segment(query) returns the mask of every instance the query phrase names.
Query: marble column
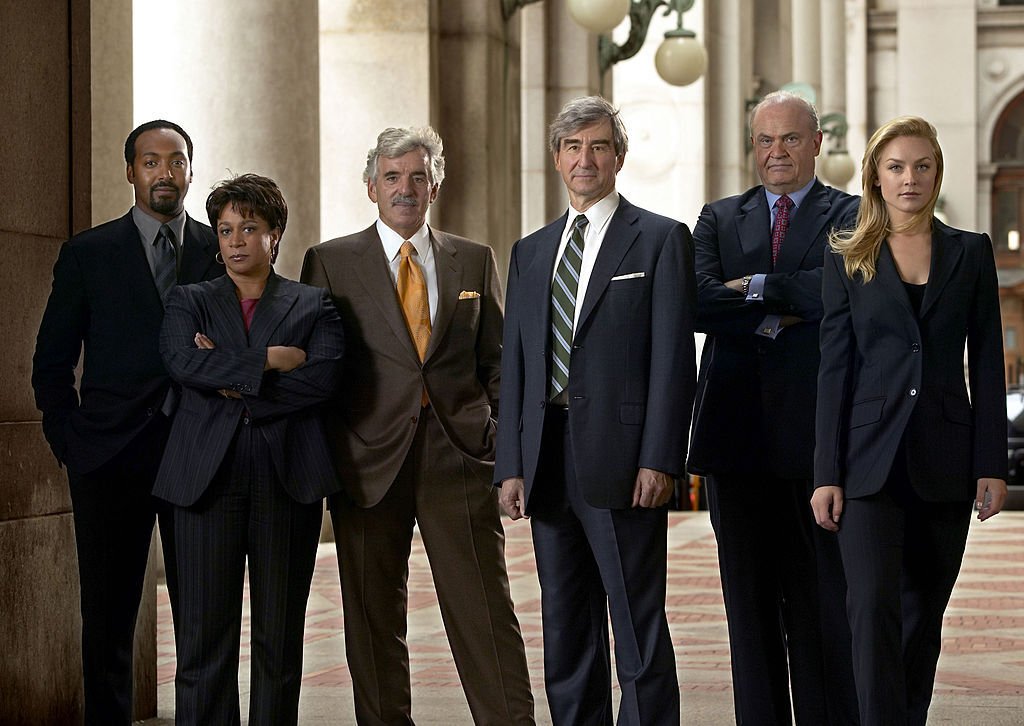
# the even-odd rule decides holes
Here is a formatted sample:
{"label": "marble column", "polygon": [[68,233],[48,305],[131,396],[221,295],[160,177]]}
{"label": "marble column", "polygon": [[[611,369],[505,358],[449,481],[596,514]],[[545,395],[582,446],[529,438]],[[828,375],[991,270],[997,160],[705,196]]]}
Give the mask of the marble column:
{"label": "marble column", "polygon": [[706,202],[742,192],[751,182],[748,170],[748,132],[747,123],[748,104],[758,93],[754,76],[754,15],[753,0],[721,0],[706,4],[706,46],[709,56],[708,68],[704,86],[706,110],[705,136],[707,161],[705,176]]}
{"label": "marble column", "polygon": [[[226,177],[250,171],[274,178],[281,187],[289,206],[289,219],[276,269],[286,277],[297,277],[305,248],[320,241],[319,33],[317,0],[303,0],[285,3],[268,0],[209,2],[205,0],[181,0],[173,3],[136,3],[134,22],[135,49],[134,86],[136,120],[164,117],[181,124],[194,141],[193,184],[185,205],[191,215],[205,221],[204,201],[212,185]],[[348,108],[347,114],[358,115],[358,108]]]}
{"label": "marble column", "polygon": [[30,385],[31,361],[37,329],[50,287],[52,268],[60,245],[74,232],[90,226],[90,72],[89,1],[41,0],[31,3],[2,3],[0,13],[3,41],[0,46],[0,98],[4,98],[4,111],[0,116],[0,135],[4,143],[4,174],[0,176],[0,253],[8,263],[0,267],[0,334],[7,348],[2,365],[4,385],[0,392],[0,560],[3,575],[0,579],[0,723],[13,725],[79,723],[82,717],[79,602],[73,525],[66,479],[44,440]]}
{"label": "marble column", "polygon": [[520,106],[521,90],[518,22],[504,22],[499,2],[482,3],[477,0],[438,0],[436,55],[437,70],[436,127],[446,143],[446,179],[431,217],[440,228],[492,245],[503,275],[511,246],[520,235],[521,216],[520,209]]}
{"label": "marble column", "polygon": [[522,91],[520,116],[522,180],[521,203],[521,228],[524,234],[540,228],[550,221],[546,202],[549,184],[557,181],[551,174],[552,160],[547,141],[549,117],[546,101],[548,93],[548,21],[546,4],[538,3],[523,7],[514,20],[520,23],[521,52],[520,56]]}
{"label": "marble column", "polygon": [[[380,0],[371,4],[360,0],[320,0],[319,33],[320,173],[320,237],[325,240],[364,229],[376,219],[377,207],[369,200],[362,177],[367,151],[375,145],[378,133],[386,127],[427,125],[434,122],[437,69],[434,37],[436,33],[436,0],[415,3],[407,0]],[[457,141],[443,137],[446,147]]]}
{"label": "marble column", "polygon": [[[820,101],[822,86],[821,61],[822,56],[821,41],[821,3],[817,0],[792,0],[791,33],[792,64],[792,80],[810,85],[814,89]],[[841,0],[825,0],[825,2],[837,3]]]}
{"label": "marble column", "polygon": [[[952,226],[977,229],[976,189],[978,184],[977,169],[977,105],[978,89],[976,17],[976,0],[899,0],[897,22],[896,102],[899,114],[921,115],[936,127],[943,151],[946,172],[944,176],[942,194],[946,201],[945,212]],[[935,53],[936,42],[941,43],[942,53]]]}
{"label": "marble column", "polygon": [[[545,139],[547,127],[568,100],[578,97],[602,93],[597,57],[597,37],[576,24],[568,12],[567,2],[543,2],[547,13],[548,53],[547,96],[545,122]],[[563,184],[555,169],[549,155],[548,176],[546,195],[546,217],[549,221],[564,213],[568,203],[568,197]],[[610,71],[604,85],[603,95],[610,100],[614,100]]]}

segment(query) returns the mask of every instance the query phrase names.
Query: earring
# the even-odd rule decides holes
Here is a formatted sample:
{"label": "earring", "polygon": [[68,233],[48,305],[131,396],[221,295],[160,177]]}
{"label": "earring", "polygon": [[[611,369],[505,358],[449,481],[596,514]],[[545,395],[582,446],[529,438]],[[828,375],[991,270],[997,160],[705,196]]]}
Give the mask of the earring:
{"label": "earring", "polygon": [[218,251],[215,255],[215,261],[219,264],[224,265],[224,261],[222,256],[220,252]]}

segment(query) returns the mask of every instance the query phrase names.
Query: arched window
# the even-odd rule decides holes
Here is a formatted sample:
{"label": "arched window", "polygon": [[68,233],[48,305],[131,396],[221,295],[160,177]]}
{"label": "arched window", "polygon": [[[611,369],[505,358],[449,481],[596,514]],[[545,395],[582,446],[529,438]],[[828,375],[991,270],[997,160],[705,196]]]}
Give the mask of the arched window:
{"label": "arched window", "polygon": [[[997,252],[1002,257],[1008,253],[1019,255],[1021,248],[1021,236],[1024,232],[1024,92],[1009,103],[996,123],[992,139],[992,160],[998,169],[993,179],[992,210],[992,222],[993,242]],[[1005,264],[1008,260],[999,260]]]}

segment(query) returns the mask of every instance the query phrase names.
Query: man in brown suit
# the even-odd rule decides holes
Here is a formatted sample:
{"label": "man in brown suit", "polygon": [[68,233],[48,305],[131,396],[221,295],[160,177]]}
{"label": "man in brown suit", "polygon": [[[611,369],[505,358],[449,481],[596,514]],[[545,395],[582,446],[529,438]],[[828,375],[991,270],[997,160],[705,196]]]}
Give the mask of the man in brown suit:
{"label": "man in brown suit", "polygon": [[346,328],[346,362],[339,402],[329,414],[330,435],[344,491],[330,502],[340,564],[347,658],[353,679],[356,716],[360,724],[412,723],[409,660],[406,636],[408,562],[414,524],[418,525],[432,569],[438,599],[453,655],[476,724],[533,724],[533,705],[522,637],[512,606],[504,557],[504,537],[492,480],[503,318],[501,289],[491,248],[429,227],[424,220],[445,175],[441,140],[432,128],[385,129],[368,155],[364,176],[369,198],[378,205],[379,219],[366,230],[309,248],[300,279],[330,291]]}

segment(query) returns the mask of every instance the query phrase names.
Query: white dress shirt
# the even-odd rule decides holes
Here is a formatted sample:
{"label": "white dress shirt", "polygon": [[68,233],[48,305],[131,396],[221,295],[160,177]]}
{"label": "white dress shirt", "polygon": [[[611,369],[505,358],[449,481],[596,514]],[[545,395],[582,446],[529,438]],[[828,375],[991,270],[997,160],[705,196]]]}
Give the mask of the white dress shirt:
{"label": "white dress shirt", "polygon": [[593,205],[583,214],[569,205],[566,224],[557,253],[555,266],[552,272],[552,282],[559,262],[569,241],[577,215],[584,214],[589,222],[583,231],[584,244],[579,281],[577,290],[573,326],[575,332],[579,319],[591,274],[610,221],[619,204],[620,197],[615,190]]}
{"label": "white dress shirt", "polygon": [[[438,286],[435,259],[428,226],[424,224],[409,240],[418,252],[412,261],[418,264],[423,274],[427,288],[430,319],[433,326],[437,308],[438,294]],[[389,269],[392,281],[397,286],[397,277],[401,258],[400,249],[405,239],[378,218],[376,227],[381,240],[386,259],[389,261]]]}

